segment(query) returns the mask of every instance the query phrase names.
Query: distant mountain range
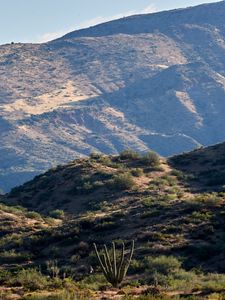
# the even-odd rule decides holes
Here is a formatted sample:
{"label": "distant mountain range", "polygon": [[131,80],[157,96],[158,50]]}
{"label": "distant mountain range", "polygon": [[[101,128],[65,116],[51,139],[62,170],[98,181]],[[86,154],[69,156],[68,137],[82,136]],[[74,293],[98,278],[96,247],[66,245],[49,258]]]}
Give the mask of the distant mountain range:
{"label": "distant mountain range", "polygon": [[131,148],[137,151],[144,152],[151,148],[165,157],[201,146],[225,141],[225,1],[216,3],[201,5],[196,7],[163,12],[153,14],[132,16],[70,33],[56,40],[43,44],[10,44],[0,46],[0,189],[7,191],[12,187],[20,184],[53,166],[70,161],[75,158],[95,151],[114,154],[126,148]]}

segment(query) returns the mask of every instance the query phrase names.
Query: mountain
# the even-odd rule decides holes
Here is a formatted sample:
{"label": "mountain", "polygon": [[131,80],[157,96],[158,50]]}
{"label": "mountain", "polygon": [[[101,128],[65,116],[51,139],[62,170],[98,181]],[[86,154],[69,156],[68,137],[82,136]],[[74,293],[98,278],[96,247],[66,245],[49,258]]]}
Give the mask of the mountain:
{"label": "mountain", "polygon": [[[20,186],[1,198],[0,216],[4,221],[2,225],[2,239],[0,245],[1,276],[0,291],[2,282],[8,291],[17,288],[22,296],[32,284],[32,289],[42,291],[47,290],[49,294],[64,287],[72,289],[71,281],[62,281],[58,278],[44,285],[37,275],[33,279],[32,274],[28,278],[28,282],[20,275],[21,268],[28,270],[35,267],[47,276],[46,261],[56,262],[61,278],[66,273],[74,277],[77,289],[87,289],[93,293],[92,298],[123,299],[124,293],[133,293],[132,288],[138,286],[144,294],[147,287],[150,293],[157,272],[157,286],[160,293],[169,296],[164,299],[176,299],[178,295],[189,297],[198,295],[196,299],[215,299],[224,294],[225,270],[224,244],[225,214],[224,206],[225,196],[224,187],[225,143],[167,158],[158,158],[154,153],[143,156],[131,151],[126,151],[117,156],[108,156],[93,154],[88,158],[79,159],[51,170]],[[113,239],[119,245],[123,239],[127,247],[133,238],[135,242],[135,255],[124,287],[120,290],[117,298],[106,296],[104,291],[110,288],[98,273],[98,269],[92,246],[94,241],[101,247],[105,242],[108,246]],[[10,221],[13,215],[20,216],[21,227]],[[31,228],[23,227],[23,223],[30,224]],[[94,273],[88,273],[91,265]],[[39,288],[38,282],[44,286]],[[48,216],[61,219],[53,219]],[[157,297],[152,299],[163,299]]]}
{"label": "mountain", "polygon": [[49,168],[96,151],[114,155],[127,147],[142,153],[152,149],[164,156],[168,156],[191,150],[197,147],[218,143],[225,140],[224,122],[225,110],[225,30],[224,25],[225,1],[188,8],[145,15],[132,16],[70,33],[56,40],[42,44],[11,44],[0,46],[0,188],[6,191],[26,181]]}

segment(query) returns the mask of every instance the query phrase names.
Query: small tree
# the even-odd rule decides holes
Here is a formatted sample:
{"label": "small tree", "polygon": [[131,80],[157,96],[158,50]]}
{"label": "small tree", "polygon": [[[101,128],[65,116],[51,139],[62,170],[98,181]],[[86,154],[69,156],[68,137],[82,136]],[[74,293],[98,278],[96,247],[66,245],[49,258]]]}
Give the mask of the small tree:
{"label": "small tree", "polygon": [[107,281],[112,284],[113,287],[117,288],[121,284],[124,279],[126,275],[131,262],[134,250],[134,241],[132,241],[130,252],[127,259],[125,259],[125,246],[123,242],[122,244],[122,248],[120,257],[119,262],[117,262],[116,253],[116,249],[114,241],[112,244],[112,250],[113,254],[112,255],[113,257],[111,261],[108,250],[106,245],[104,245],[104,252],[101,258],[99,252],[95,243],[94,242],[94,247],[96,255],[103,273]]}

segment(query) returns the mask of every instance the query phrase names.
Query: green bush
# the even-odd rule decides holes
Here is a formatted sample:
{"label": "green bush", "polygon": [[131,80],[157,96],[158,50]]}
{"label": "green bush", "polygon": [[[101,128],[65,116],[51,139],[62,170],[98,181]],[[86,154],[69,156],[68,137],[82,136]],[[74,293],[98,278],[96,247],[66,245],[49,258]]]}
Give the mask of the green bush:
{"label": "green bush", "polygon": [[49,211],[49,216],[56,219],[63,219],[64,217],[64,211],[62,210],[56,209],[58,210],[54,210],[50,212]]}
{"label": "green bush", "polygon": [[133,169],[131,172],[132,175],[136,177],[140,177],[144,175],[143,169],[139,168],[135,168],[137,169]]}
{"label": "green bush", "polygon": [[28,218],[39,220],[43,219],[42,218],[41,216],[38,212],[30,211],[28,212],[24,215]]}
{"label": "green bush", "polygon": [[133,188],[135,184],[135,182],[133,178],[130,173],[125,173],[121,174],[115,175],[111,183],[112,183],[113,188],[117,190],[128,190]]}
{"label": "green bush", "polygon": [[154,284],[162,286],[171,286],[171,283],[176,279],[180,272],[180,271],[184,271],[181,268],[181,263],[177,258],[170,256],[160,256],[156,257],[147,257],[145,258],[143,263],[145,267],[145,271],[148,284]]}
{"label": "green bush", "polygon": [[140,158],[140,155],[136,152],[130,149],[126,150],[125,150],[121,152],[119,157],[120,157],[121,160],[136,160]]}
{"label": "green bush", "polygon": [[149,152],[145,154],[142,158],[142,162],[147,166],[156,167],[160,165],[160,158],[158,154],[153,151],[149,151]]}
{"label": "green bush", "polygon": [[[91,274],[90,276],[86,277],[78,283],[78,287],[82,288],[80,289],[88,288],[86,289],[91,289],[96,291],[100,289],[102,287],[100,286],[106,285],[104,286],[108,285],[108,283],[104,276],[105,275],[99,274]],[[96,257],[95,257],[96,261],[97,261]],[[94,256],[96,255],[93,253]]]}
{"label": "green bush", "polygon": [[94,160],[97,160],[102,158],[100,157],[104,156],[100,153],[98,152],[93,152],[90,154],[90,158]]}
{"label": "green bush", "polygon": [[48,281],[46,277],[41,274],[35,269],[22,269],[16,276],[16,277],[12,279],[12,284],[17,284],[23,287],[24,289],[32,291],[39,290],[46,288],[48,285]]}
{"label": "green bush", "polygon": [[181,262],[176,258],[172,256],[159,256],[157,257],[145,257],[144,261],[144,265],[145,265],[147,270],[153,274],[156,273],[167,276],[172,274],[179,270],[181,266]]}
{"label": "green bush", "polygon": [[92,297],[91,293],[87,290],[79,290],[75,288],[69,288],[71,289],[66,288],[65,289],[57,293],[55,293],[51,295],[45,296],[47,295],[29,295],[24,297],[23,300],[87,300],[92,299]]}
{"label": "green bush", "polygon": [[4,269],[0,269],[0,284],[2,284],[7,283],[10,279],[12,275],[9,271]]}

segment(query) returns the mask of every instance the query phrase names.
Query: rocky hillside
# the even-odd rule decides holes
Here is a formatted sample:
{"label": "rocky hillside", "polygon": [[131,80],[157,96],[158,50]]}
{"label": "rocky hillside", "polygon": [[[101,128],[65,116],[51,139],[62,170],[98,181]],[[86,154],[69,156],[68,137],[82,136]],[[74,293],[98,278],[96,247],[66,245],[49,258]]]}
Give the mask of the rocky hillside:
{"label": "rocky hillside", "polygon": [[[57,260],[60,276],[73,275],[80,288],[88,287],[90,289],[97,285],[105,284],[98,275],[96,262],[92,246],[93,242],[110,244],[113,239],[120,245],[122,239],[128,247],[131,240],[135,239],[135,255],[127,281],[139,286],[145,287],[154,283],[154,272],[158,272],[157,278],[160,289],[172,295],[199,295],[200,299],[215,299],[209,296],[215,293],[223,294],[225,289],[224,266],[225,259],[224,252],[225,239],[224,234],[225,223],[224,198],[224,167],[225,144],[197,150],[186,154],[173,157],[168,160],[158,157],[153,153],[143,156],[131,151],[126,151],[117,156],[106,156],[94,154],[89,158],[81,159],[53,169],[18,188],[13,189],[11,193],[1,198],[9,206],[1,205],[0,210],[15,212],[24,215],[23,223],[38,222],[36,230],[24,228],[20,236],[11,233],[18,227],[13,225],[10,232],[3,230],[0,246],[0,259],[8,263],[1,268],[18,273],[22,268],[38,267],[47,275],[46,262]],[[3,276],[1,282],[9,285],[8,279]],[[89,275],[90,266],[94,267],[94,275]],[[14,209],[17,204],[30,210],[18,208]],[[9,231],[9,222],[5,225]],[[19,279],[14,279],[14,285]],[[121,299],[121,295],[114,299]]]}
{"label": "rocky hillside", "polygon": [[191,8],[125,18],[67,34],[63,37],[45,44],[17,44],[0,46],[0,188],[7,191],[12,187],[20,184],[53,166],[90,153],[94,151],[115,154],[126,148],[131,148],[140,152],[145,152],[150,148],[165,156],[187,151],[202,145],[208,145],[225,140],[224,125],[225,107],[224,103],[225,75],[225,32],[224,25],[225,1],[209,4]]}

